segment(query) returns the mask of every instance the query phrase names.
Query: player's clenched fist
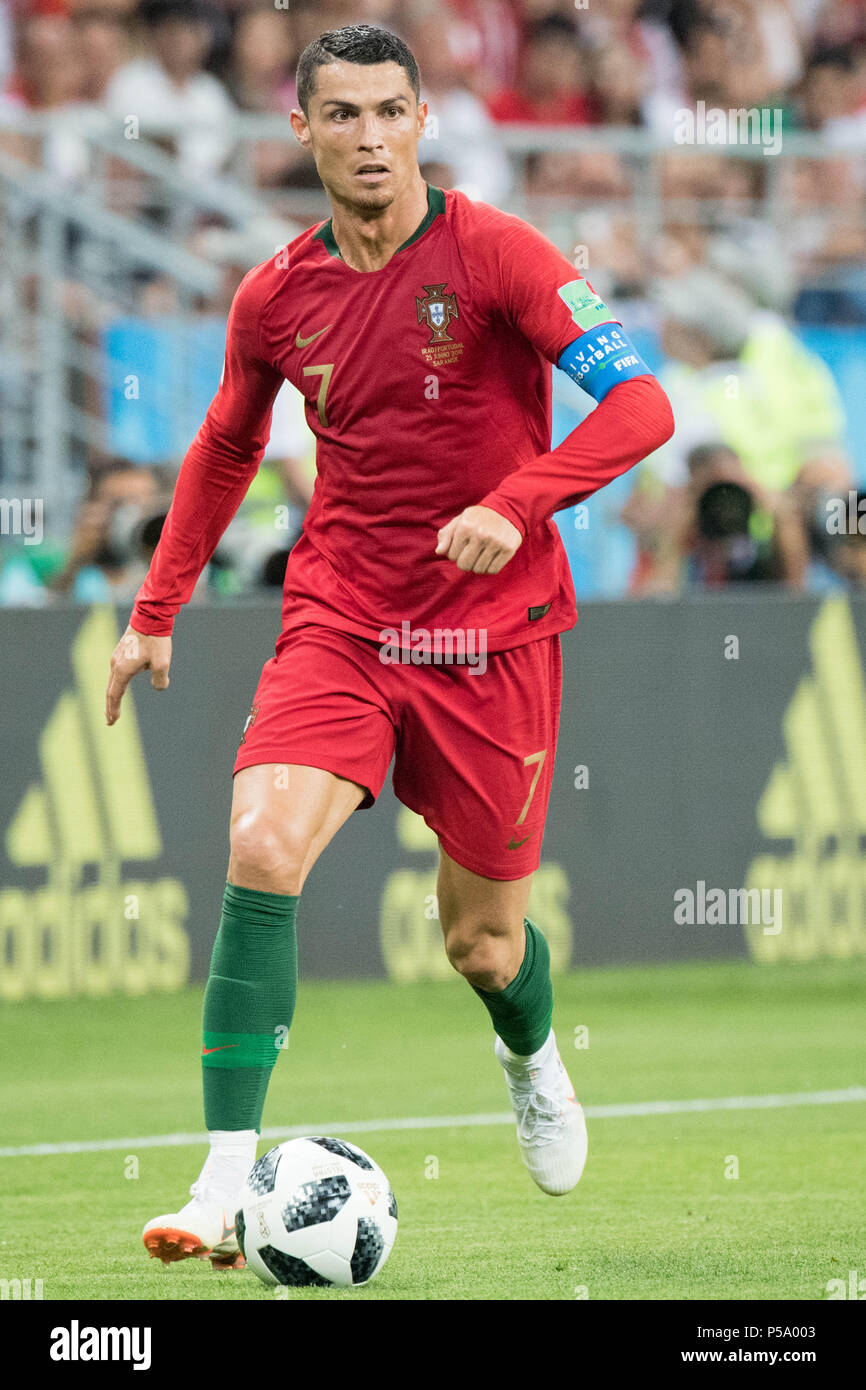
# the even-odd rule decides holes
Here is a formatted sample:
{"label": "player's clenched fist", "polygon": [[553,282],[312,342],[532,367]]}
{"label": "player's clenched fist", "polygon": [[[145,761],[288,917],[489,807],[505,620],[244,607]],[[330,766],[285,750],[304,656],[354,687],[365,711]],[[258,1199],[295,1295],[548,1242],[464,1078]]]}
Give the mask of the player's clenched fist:
{"label": "player's clenched fist", "polygon": [[144,669],[151,670],[151,683],[156,690],[165,690],[169,684],[169,671],[172,649],[172,640],[170,636],[147,635],[136,632],[132,627],[128,627],[113,652],[110,665],[110,676],[106,694],[106,720],[109,727],[119,719],[122,698],[131,679],[138,672]]}
{"label": "player's clenched fist", "polygon": [[480,574],[496,574],[510,561],[522,542],[521,533],[512,523],[493,509],[483,506],[470,506],[440,529],[435,553],[455,562],[460,570]]}

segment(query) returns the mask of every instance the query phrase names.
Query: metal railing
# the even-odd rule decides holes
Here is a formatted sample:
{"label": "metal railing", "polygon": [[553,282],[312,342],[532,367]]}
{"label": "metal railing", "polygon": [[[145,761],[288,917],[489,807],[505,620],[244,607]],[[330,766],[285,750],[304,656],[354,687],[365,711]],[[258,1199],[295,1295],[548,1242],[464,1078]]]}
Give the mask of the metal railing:
{"label": "metal railing", "polygon": [[[62,121],[63,141],[78,141],[77,178],[59,176],[50,147],[58,136],[58,122],[43,115],[4,117],[0,122],[0,228],[4,265],[0,327],[0,475],[7,490],[28,491],[48,501],[61,529],[81,488],[86,461],[111,450],[104,409],[109,369],[100,339],[100,328],[113,317],[137,312],[137,288],[148,279],[163,277],[181,318],[191,318],[203,296],[213,295],[221,284],[221,269],[188,247],[189,234],[203,216],[216,216],[224,223],[241,227],[262,208],[248,192],[226,180],[191,188],[180,179],[175,160],[145,141],[120,143],[99,113],[83,112]],[[135,171],[143,216],[119,210],[109,159]],[[174,216],[165,223],[160,208],[169,205]]]}

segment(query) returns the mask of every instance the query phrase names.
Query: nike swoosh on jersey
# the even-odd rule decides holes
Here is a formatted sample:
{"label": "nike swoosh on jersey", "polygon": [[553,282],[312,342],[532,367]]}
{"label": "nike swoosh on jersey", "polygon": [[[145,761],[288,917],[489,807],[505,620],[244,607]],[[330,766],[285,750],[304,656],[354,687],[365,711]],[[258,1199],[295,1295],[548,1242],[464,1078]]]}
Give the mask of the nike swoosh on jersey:
{"label": "nike swoosh on jersey", "polygon": [[298,349],[304,348],[324,333],[329,330],[332,325],[328,325],[307,338],[303,338],[298,331],[295,345]]}
{"label": "nike swoosh on jersey", "polygon": [[238,1046],[238,1044],[229,1044],[225,1045],[219,1045],[214,1047],[206,1048],[203,1047],[201,1056],[208,1055],[219,1050],[225,1050],[229,1048],[234,1048]]}
{"label": "nike swoosh on jersey", "polygon": [[510,850],[519,848],[529,840],[533,836],[535,832],[529,832],[531,833],[519,841],[515,841],[513,836],[507,847]]}

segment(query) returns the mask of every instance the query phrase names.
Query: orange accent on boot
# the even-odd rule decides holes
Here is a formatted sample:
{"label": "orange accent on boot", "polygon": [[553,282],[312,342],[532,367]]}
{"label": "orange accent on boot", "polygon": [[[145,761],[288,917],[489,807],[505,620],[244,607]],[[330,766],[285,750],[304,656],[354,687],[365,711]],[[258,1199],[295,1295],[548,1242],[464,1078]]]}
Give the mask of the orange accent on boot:
{"label": "orange accent on boot", "polygon": [[142,1238],[145,1246],[152,1258],[158,1258],[165,1264],[170,1264],[187,1258],[207,1255],[209,1251],[195,1234],[181,1229],[168,1227],[156,1227],[147,1231]]}

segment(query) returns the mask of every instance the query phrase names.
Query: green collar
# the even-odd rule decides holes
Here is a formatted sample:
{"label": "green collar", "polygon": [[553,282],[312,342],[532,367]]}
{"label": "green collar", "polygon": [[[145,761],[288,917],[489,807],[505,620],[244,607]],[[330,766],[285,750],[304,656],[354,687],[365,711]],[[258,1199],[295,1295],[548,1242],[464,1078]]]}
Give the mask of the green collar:
{"label": "green collar", "polygon": [[[428,210],[426,216],[412,235],[396,249],[394,256],[417,240],[426,232],[437,216],[445,212],[446,201],[443,190],[428,184]],[[333,234],[331,218],[314,234],[313,239],[320,239],[331,256],[342,259]]]}

